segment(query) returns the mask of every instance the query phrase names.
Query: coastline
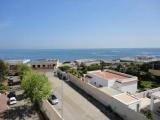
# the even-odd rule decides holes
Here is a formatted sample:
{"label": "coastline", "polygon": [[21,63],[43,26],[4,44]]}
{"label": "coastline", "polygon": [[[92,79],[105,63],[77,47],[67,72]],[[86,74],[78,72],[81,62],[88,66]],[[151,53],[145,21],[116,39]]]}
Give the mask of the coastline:
{"label": "coastline", "polygon": [[42,59],[50,59],[55,58],[53,59],[58,59],[62,62],[67,61],[79,59],[95,59],[110,60],[114,60],[126,57],[145,56],[154,56],[159,58],[160,56],[160,48],[100,48],[102,49],[97,48],[95,49],[11,49],[13,50],[6,49],[0,50],[0,59],[29,59],[33,60]]}

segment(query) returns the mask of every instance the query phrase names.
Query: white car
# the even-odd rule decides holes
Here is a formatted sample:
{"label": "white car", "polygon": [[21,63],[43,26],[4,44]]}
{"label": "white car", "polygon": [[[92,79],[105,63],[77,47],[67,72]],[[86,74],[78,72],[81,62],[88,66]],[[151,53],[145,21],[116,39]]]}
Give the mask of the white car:
{"label": "white car", "polygon": [[11,97],[10,99],[9,97],[9,105],[12,105],[17,103],[17,101],[15,97]]}
{"label": "white car", "polygon": [[48,100],[49,100],[49,102],[53,105],[60,103],[59,102],[59,101],[55,95],[51,95]]}

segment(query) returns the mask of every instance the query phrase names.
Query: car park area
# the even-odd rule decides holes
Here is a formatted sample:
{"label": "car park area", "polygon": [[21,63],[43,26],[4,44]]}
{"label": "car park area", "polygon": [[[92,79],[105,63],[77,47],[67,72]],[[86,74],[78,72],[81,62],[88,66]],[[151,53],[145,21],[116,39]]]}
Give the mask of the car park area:
{"label": "car park area", "polygon": [[[42,120],[42,119],[41,115],[37,112],[33,106],[33,105],[29,99],[24,98],[23,94],[23,90],[21,88],[20,84],[20,80],[18,76],[14,76],[13,78],[12,76],[13,82],[13,84],[9,86],[9,91],[7,95],[0,95],[0,120],[31,120]],[[1,108],[1,103],[4,106],[2,107]],[[3,111],[2,109],[3,107]]]}

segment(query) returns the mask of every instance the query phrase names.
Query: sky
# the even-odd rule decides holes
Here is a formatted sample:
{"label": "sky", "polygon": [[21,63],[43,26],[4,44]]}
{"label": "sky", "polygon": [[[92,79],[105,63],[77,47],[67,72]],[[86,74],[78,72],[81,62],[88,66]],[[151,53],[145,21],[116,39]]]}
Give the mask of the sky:
{"label": "sky", "polygon": [[0,49],[55,49],[78,48],[160,48],[160,0],[0,0]]}

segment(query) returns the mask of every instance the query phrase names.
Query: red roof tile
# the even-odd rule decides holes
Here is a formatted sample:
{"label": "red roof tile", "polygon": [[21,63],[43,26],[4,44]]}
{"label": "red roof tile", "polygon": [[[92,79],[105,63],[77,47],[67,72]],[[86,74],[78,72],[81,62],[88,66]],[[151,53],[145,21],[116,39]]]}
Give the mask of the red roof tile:
{"label": "red roof tile", "polygon": [[104,72],[96,72],[95,74],[98,76],[108,79],[114,79],[123,80],[128,78],[128,77],[118,74],[106,71],[102,71]]}

